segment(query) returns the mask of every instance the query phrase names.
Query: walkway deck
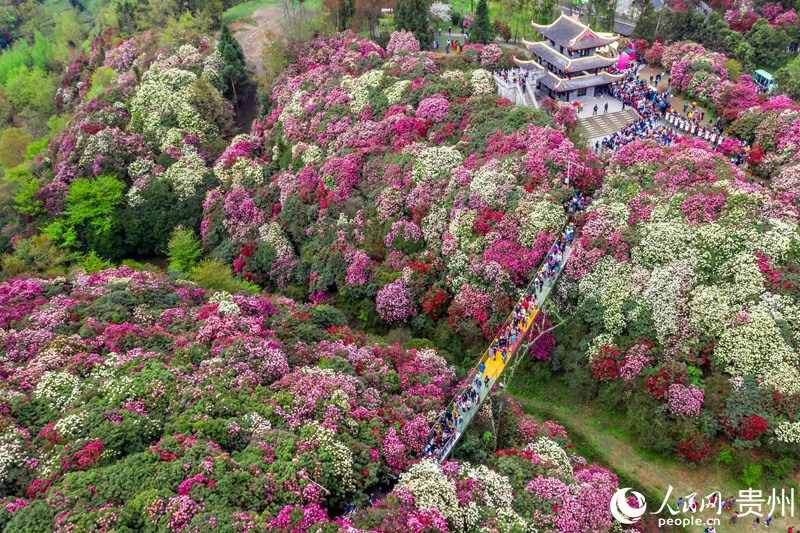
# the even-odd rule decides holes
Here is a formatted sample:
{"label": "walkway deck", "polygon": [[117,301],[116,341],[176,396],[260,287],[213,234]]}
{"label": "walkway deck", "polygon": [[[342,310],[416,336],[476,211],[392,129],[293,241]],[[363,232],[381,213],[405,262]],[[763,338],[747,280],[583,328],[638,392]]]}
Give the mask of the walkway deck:
{"label": "walkway deck", "polygon": [[[444,425],[449,413],[451,420],[458,413],[456,431],[445,443],[441,449],[437,449],[431,454],[441,463],[448,457],[469,426],[472,420],[491,393],[504,370],[511,364],[518,349],[530,330],[534,320],[556,283],[572,251],[572,244],[567,244],[563,250],[561,262],[552,279],[544,284],[540,291],[535,291],[533,280],[522,293],[518,303],[522,302],[526,295],[531,294],[535,295],[535,304],[521,333],[514,344],[509,347],[505,363],[499,353],[490,358],[489,347],[470,373],[467,385],[460,390],[434,423],[429,442],[432,449],[437,425]],[[484,383],[480,388],[477,399],[470,409],[462,408],[456,410],[456,400],[472,389],[477,379]],[[510,314],[504,325],[509,324],[512,318]],[[486,366],[481,373],[480,369],[482,362]]]}

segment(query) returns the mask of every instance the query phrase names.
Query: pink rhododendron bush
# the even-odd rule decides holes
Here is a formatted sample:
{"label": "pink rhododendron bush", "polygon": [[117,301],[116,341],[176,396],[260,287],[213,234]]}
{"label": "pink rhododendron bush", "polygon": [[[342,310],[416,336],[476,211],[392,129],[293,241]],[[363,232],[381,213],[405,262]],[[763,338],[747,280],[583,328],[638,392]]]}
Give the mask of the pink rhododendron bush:
{"label": "pink rhododendron bush", "polygon": [[275,106],[267,118],[255,124],[250,135],[238,136],[215,163],[214,172],[221,186],[209,192],[204,205],[203,243],[209,254],[233,262],[240,277],[303,300],[332,301],[352,319],[362,318],[369,326],[405,325],[431,336],[439,323],[479,343],[492,335],[566,219],[561,201],[573,192],[563,186],[564,172],[571,162],[571,184],[590,190],[597,187],[602,173],[595,155],[577,150],[565,132],[545,114],[529,108],[516,108],[496,96],[490,72],[455,57],[393,48],[409,36],[393,35],[389,54],[370,48],[350,33],[328,39],[318,41],[298,51],[299,63],[292,64],[273,90]]}
{"label": "pink rhododendron bush", "polygon": [[[642,444],[666,453],[685,448],[684,443],[725,438],[738,448],[762,446],[781,453],[800,450],[796,425],[800,411],[800,351],[798,347],[800,308],[797,274],[800,267],[800,205],[793,193],[750,183],[742,171],[699,141],[681,142],[667,149],[645,140],[627,145],[611,158],[604,183],[584,218],[583,232],[565,269],[569,279],[559,288],[564,298],[576,297],[579,329],[559,334],[566,356],[582,367],[568,378],[585,383],[590,397],[599,391],[611,403],[621,402]],[[754,432],[751,417],[764,421]]]}
{"label": "pink rhododendron bush", "polygon": [[[434,350],[375,345],[342,326],[342,315],[326,305],[300,305],[282,297],[210,293],[187,282],[170,282],[166,276],[123,268],[88,274],[77,272],[66,278],[20,278],[0,283],[0,376],[0,450],[0,527],[12,531],[95,531],[102,528],[144,531],[308,531],[312,526],[338,530],[337,518],[347,504],[365,505],[370,489],[390,475],[403,474],[396,493],[380,506],[396,515],[428,516],[441,529],[455,528],[473,500],[480,510],[475,524],[548,522],[565,531],[581,530],[590,515],[599,524],[608,524],[607,503],[616,485],[615,477],[569,453],[563,429],[549,422],[540,425],[512,403],[500,401],[476,418],[473,453],[490,454],[501,448],[524,447],[519,459],[525,475],[514,474],[497,458],[498,472],[465,464],[448,464],[443,471],[426,462],[414,464],[426,443],[431,423],[455,391],[455,373]],[[499,426],[494,444],[481,444],[480,435]],[[577,494],[557,488],[583,482]],[[432,494],[444,490],[451,499],[434,500]],[[371,515],[356,522],[370,525],[380,517]],[[551,505],[552,498],[562,503],[563,513]]]}

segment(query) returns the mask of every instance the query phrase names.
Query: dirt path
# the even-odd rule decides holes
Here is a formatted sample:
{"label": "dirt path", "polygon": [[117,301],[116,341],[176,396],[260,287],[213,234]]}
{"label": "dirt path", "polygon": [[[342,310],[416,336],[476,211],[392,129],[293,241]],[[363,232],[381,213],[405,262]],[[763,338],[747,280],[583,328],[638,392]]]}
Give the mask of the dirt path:
{"label": "dirt path", "polygon": [[281,7],[273,6],[257,9],[246,23],[237,24],[234,28],[236,38],[242,47],[245,57],[247,67],[259,78],[263,72],[262,61],[262,49],[265,38],[265,29],[279,34],[286,15]]}

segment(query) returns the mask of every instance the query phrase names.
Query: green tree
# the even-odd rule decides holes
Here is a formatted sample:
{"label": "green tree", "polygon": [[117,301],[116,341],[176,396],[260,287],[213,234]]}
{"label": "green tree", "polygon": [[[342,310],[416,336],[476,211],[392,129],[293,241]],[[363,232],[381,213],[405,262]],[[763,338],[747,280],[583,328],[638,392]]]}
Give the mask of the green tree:
{"label": "green tree", "polygon": [[37,31],[34,38],[34,44],[31,50],[31,58],[33,65],[44,71],[52,70],[55,65],[55,51],[52,43],[45,37],[41,33]]}
{"label": "green tree", "polygon": [[12,5],[2,5],[0,8],[0,46],[4,47],[4,48],[11,44],[16,27],[20,20],[18,9]]}
{"label": "green tree", "polygon": [[0,164],[8,168],[16,166],[23,162],[27,147],[30,141],[27,135],[18,128],[13,127],[5,130],[0,137]]}
{"label": "green tree", "polygon": [[534,17],[538,24],[548,24],[552,22],[555,14],[556,2],[555,0],[539,0]]}
{"label": "green tree", "polygon": [[119,28],[124,31],[130,31],[134,29],[136,14],[136,7],[133,1],[129,0],[122,0],[114,3],[114,10],[118,20]]}
{"label": "green tree", "polygon": [[783,93],[796,100],[800,100],[800,58],[796,58],[784,67],[778,70],[775,74],[778,90]]}
{"label": "green tree", "polygon": [[344,31],[348,26],[352,18],[355,14],[355,0],[343,0],[339,9],[337,18],[338,22],[339,30]]}
{"label": "green tree", "polygon": [[167,27],[169,23],[177,19],[179,11],[179,6],[177,0],[144,0],[136,4],[137,11],[136,18],[137,26],[141,29],[157,28],[162,29]]}
{"label": "green tree", "polygon": [[6,83],[7,96],[13,105],[17,108],[17,112],[23,108],[30,108],[50,115],[53,108],[53,100],[56,90],[55,78],[38,67],[21,67],[13,73]]}
{"label": "green tree", "polygon": [[730,78],[735,80],[739,78],[742,73],[742,66],[740,62],[735,59],[730,59],[724,63],[724,67],[729,70]]}
{"label": "green tree", "polygon": [[789,38],[785,31],[778,29],[773,29],[766,19],[760,18],[756,22],[752,29],[746,35],[745,40],[753,48],[753,61],[756,67],[765,67],[769,68],[778,64],[787,56],[787,50],[789,46]]}
{"label": "green tree", "polygon": [[189,273],[196,264],[202,252],[201,246],[193,230],[185,228],[181,226],[177,226],[174,231],[170,240],[167,246],[168,250],[168,257],[170,261],[169,269]]}
{"label": "green tree", "polygon": [[753,69],[755,64],[754,62],[755,52],[752,46],[746,41],[741,41],[737,46],[734,53],[735,57],[746,71],[749,71]]}
{"label": "green tree", "polygon": [[226,291],[232,293],[241,292],[241,286],[235,279],[230,266],[226,263],[217,259],[207,259],[202,261],[191,270],[190,279],[203,288],[214,291]]}
{"label": "green tree", "polygon": [[589,7],[590,14],[594,11],[594,18],[591,22],[599,29],[605,31],[611,31],[614,27],[614,22],[617,5],[617,0],[592,0]]}
{"label": "green tree", "polygon": [[631,37],[635,40],[641,39],[645,39],[652,41],[655,37],[659,14],[654,9],[650,0],[634,0],[633,5],[637,11],[636,24]]}
{"label": "green tree", "polygon": [[405,30],[409,28],[410,24],[408,14],[408,7],[405,0],[398,0],[396,7],[394,11],[393,23],[396,30]]}
{"label": "green tree", "polygon": [[476,11],[475,21],[471,29],[470,38],[470,42],[474,43],[487,44],[493,42],[494,36],[493,28],[490,21],[489,16],[487,0],[479,0]]}
{"label": "green tree", "polygon": [[[409,31],[414,34],[419,42],[422,49],[429,49],[431,44],[431,38],[428,3],[424,0],[406,0],[402,0],[398,5],[400,12],[400,16],[395,18],[395,25],[396,29]],[[399,4],[403,4],[401,9]]]}
{"label": "green tree", "polygon": [[227,136],[233,133],[234,129],[234,125],[229,110],[229,104],[206,78],[201,76],[193,84],[190,89],[188,101],[197,111],[200,116],[208,122],[217,126],[222,136]]}
{"label": "green tree", "polygon": [[154,180],[139,194],[141,201],[126,207],[121,218],[125,237],[126,252],[141,255],[164,255],[167,251],[167,246],[174,228],[179,225],[198,231],[202,218],[202,203],[205,196],[206,186],[197,187],[195,194],[183,199],[175,192],[173,184],[170,180]]}
{"label": "green tree", "polygon": [[100,176],[95,179],[79,179],[73,182],[67,195],[65,211],[42,231],[63,247],[73,247],[88,251],[94,250],[103,257],[120,257],[125,253],[119,240],[119,209],[123,201],[124,183],[113,176]]}
{"label": "green tree", "polygon": [[85,38],[85,33],[83,25],[80,19],[79,11],[74,8],[65,11],[57,16],[56,21],[55,34],[58,42],[64,43],[71,47],[79,46]]}
{"label": "green tree", "polygon": [[223,24],[220,32],[219,49],[222,59],[222,66],[220,72],[221,78],[225,85],[225,94],[235,102],[237,101],[237,88],[240,89],[248,80],[242,48],[232,35],[227,25]]}

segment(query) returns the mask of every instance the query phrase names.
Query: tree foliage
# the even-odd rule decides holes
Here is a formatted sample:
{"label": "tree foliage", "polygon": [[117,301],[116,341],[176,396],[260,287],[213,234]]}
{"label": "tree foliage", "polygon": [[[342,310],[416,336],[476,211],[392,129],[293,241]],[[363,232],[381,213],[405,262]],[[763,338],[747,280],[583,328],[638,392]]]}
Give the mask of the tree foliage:
{"label": "tree foliage", "polygon": [[240,44],[236,40],[231,33],[227,25],[223,24],[220,33],[219,50],[223,63],[219,73],[225,85],[225,94],[235,102],[240,94],[242,88],[248,81],[243,51]]}
{"label": "tree foliage", "polygon": [[494,29],[490,21],[489,16],[487,0],[480,0],[477,5],[475,21],[471,29],[470,42],[484,44],[488,44],[494,41]]}
{"label": "tree foliage", "polygon": [[117,245],[116,239],[119,228],[119,220],[118,211],[123,200],[124,183],[113,176],[100,176],[95,179],[78,179],[71,186],[66,199],[66,207],[64,213],[42,230],[62,247],[73,247],[88,251],[93,250],[105,257],[117,257],[122,252]]}
{"label": "tree foliage", "polygon": [[431,36],[429,16],[429,9],[425,0],[399,0],[397,7],[397,12],[395,16],[395,25],[396,29],[409,31],[414,34],[420,44],[421,49],[426,50],[430,48],[431,42]]}
{"label": "tree foliage", "polygon": [[194,266],[202,253],[200,243],[193,230],[180,226],[176,227],[168,244],[169,269],[188,273]]}

